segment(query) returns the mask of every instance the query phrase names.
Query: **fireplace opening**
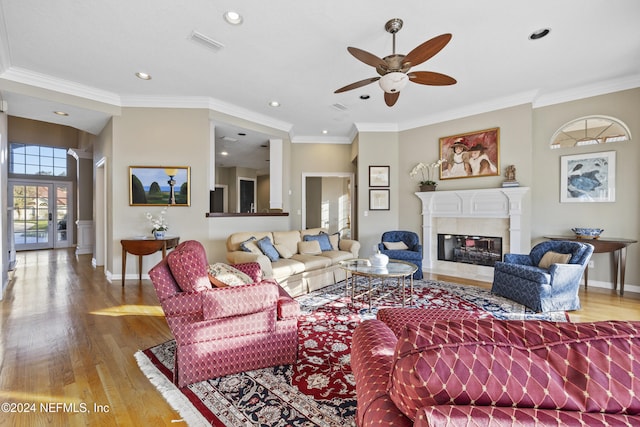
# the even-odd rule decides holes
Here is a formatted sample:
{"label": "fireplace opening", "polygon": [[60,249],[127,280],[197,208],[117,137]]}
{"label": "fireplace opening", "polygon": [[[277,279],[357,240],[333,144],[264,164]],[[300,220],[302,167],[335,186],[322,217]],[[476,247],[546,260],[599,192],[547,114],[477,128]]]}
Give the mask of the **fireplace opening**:
{"label": "fireplace opening", "polygon": [[496,261],[502,260],[502,237],[496,237],[446,234],[437,234],[438,243],[437,256],[438,260],[471,264],[488,266],[493,267]]}

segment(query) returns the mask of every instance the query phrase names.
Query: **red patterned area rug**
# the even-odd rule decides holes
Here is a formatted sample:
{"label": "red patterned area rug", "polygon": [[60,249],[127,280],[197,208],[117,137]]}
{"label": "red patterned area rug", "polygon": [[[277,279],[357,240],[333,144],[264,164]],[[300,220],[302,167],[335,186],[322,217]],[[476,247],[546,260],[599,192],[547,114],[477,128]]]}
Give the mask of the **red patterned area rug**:
{"label": "red patterned area rug", "polygon": [[[368,300],[357,299],[352,303],[345,295],[344,283],[340,283],[299,298],[302,311],[299,321],[299,350],[298,363],[294,366],[278,366],[208,380],[179,389],[171,383],[176,341],[170,341],[143,351],[138,351],[135,356],[143,372],[190,426],[279,426],[286,427],[337,426],[354,426],[355,398],[355,385],[350,366],[350,347],[353,330],[365,318],[374,318],[379,308],[398,306],[397,289],[392,286],[383,287],[376,283],[380,291],[376,296],[373,307],[369,309]],[[449,283],[425,280],[416,282],[411,306],[429,309],[433,308],[468,311],[480,318],[493,316],[505,319],[541,319],[555,321],[567,321],[566,312],[537,314],[512,301],[493,295],[486,289]]]}

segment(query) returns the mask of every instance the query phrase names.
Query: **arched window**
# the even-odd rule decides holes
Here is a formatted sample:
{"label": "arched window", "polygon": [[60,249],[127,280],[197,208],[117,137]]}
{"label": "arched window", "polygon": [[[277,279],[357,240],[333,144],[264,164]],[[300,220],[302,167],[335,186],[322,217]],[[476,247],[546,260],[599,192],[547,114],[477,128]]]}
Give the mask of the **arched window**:
{"label": "arched window", "polygon": [[551,149],[574,147],[597,144],[602,144],[632,140],[629,129],[625,123],[613,117],[593,115],[572,120],[561,127],[556,131],[551,139],[550,146]]}

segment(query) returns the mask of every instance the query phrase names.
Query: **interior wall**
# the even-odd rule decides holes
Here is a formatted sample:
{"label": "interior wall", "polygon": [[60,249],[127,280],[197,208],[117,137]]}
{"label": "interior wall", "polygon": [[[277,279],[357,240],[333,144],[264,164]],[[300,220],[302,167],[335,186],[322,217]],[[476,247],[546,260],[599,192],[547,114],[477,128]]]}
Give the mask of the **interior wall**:
{"label": "interior wall", "polygon": [[305,228],[317,228],[321,227],[321,216],[322,194],[323,185],[322,184],[322,177],[306,177],[306,186],[305,197],[306,201],[305,210]]}
{"label": "interior wall", "polygon": [[[406,209],[407,201],[404,194],[399,176],[399,134],[395,132],[360,132],[358,148],[358,189],[357,196],[359,200],[358,219],[358,239],[361,244],[360,256],[364,258],[368,257],[375,253],[374,248],[380,241],[382,233],[386,231],[399,229],[400,212]],[[369,166],[387,166],[388,164],[390,172],[389,182],[390,210],[370,210],[369,201]],[[421,211],[416,211],[417,216]]]}
{"label": "interior wall", "polygon": [[[111,179],[113,198],[111,208],[113,217],[112,250],[114,255],[111,267],[117,279],[123,273],[121,269],[122,251],[119,241],[124,238],[139,236],[150,236],[151,228],[144,214],[158,215],[164,206],[129,206],[129,166],[189,166],[191,171],[190,181],[191,205],[170,207],[166,214],[169,229],[168,234],[180,236],[181,241],[192,239],[206,240],[207,220],[205,215],[209,208],[209,111],[200,109],[124,108],[121,116],[113,118],[113,139],[112,174]],[[161,253],[143,257],[143,274],[160,261]],[[127,265],[127,273],[137,278],[137,264],[131,255]]]}
{"label": "interior wall", "polygon": [[[640,149],[640,88],[538,108],[533,111],[534,122],[533,141],[533,162],[535,173],[532,187],[533,199],[533,217],[532,236],[535,241],[542,240],[545,235],[558,235],[571,234],[572,227],[595,227],[604,229],[602,237],[614,237],[634,239],[640,241],[640,194],[638,190]],[[614,150],[616,154],[616,202],[592,203],[560,203],[560,165],[562,156]],[[633,140],[608,144],[550,150],[549,146],[551,138],[557,129],[571,120],[590,115],[602,115],[615,117],[627,123]],[[594,268],[589,268],[589,282],[611,283],[610,254],[593,254]],[[629,245],[627,253],[626,284],[640,285],[640,243]]]}
{"label": "interior wall", "polygon": [[[517,170],[517,178],[521,186],[531,186],[533,181],[532,148],[531,138],[532,132],[532,109],[530,104],[524,104],[519,106],[503,109],[422,127],[400,132],[399,165],[399,187],[401,208],[398,212],[401,228],[417,232],[423,241],[422,231],[421,203],[415,192],[419,191],[419,183],[408,174],[418,162],[432,163],[438,160],[440,153],[439,140],[444,137],[499,127],[499,176],[461,178],[444,180],[436,179],[438,183],[437,191],[448,190],[492,188],[501,187],[504,177],[504,170],[509,165],[515,165]],[[530,224],[531,218],[529,214],[522,217],[523,224]],[[530,205],[530,191],[524,201],[525,207]],[[527,232],[522,237],[525,242],[530,241],[530,236]]]}

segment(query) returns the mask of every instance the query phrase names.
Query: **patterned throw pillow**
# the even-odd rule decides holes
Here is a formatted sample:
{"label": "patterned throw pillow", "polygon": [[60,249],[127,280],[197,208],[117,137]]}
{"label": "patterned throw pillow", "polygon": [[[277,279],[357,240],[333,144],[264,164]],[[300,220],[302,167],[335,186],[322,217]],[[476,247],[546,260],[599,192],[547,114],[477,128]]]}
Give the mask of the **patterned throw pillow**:
{"label": "patterned throw pillow", "polygon": [[206,289],[210,289],[210,285],[207,279],[207,265],[206,256],[200,243],[192,242],[183,242],[185,243],[168,254],[167,261],[171,273],[182,291],[187,292],[198,292]]}
{"label": "patterned throw pillow", "polygon": [[216,263],[208,266],[208,273],[211,284],[217,287],[235,286],[239,286],[253,283],[251,277],[237,269],[227,264],[221,263]]}
{"label": "patterned throw pillow", "polygon": [[564,264],[568,263],[571,257],[571,254],[566,254],[558,253],[553,251],[549,251],[544,254],[539,263],[538,267],[545,269],[549,269],[552,264]]}
{"label": "patterned throw pillow", "polygon": [[329,251],[333,250],[333,248],[329,239],[329,235],[327,234],[319,234],[317,235],[305,235],[304,237],[304,241],[316,241],[319,243],[321,251]]}

